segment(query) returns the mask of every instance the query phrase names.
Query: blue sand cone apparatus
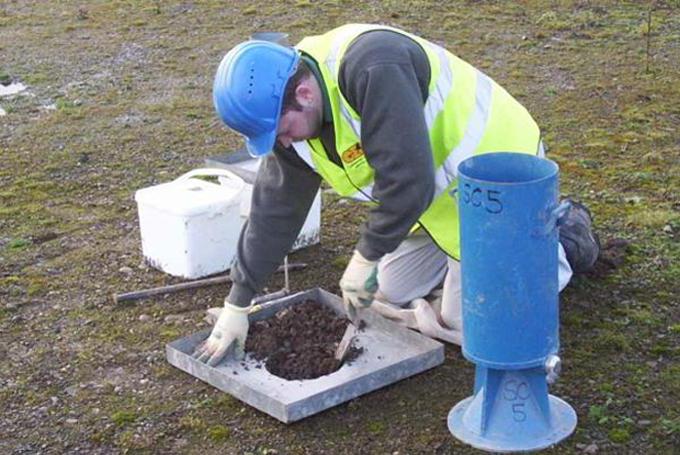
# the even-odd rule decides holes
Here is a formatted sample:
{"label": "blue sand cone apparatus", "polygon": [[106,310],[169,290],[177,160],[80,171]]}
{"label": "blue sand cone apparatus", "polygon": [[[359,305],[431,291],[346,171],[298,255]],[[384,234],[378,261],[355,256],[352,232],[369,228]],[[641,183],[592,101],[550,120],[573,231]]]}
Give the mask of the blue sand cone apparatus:
{"label": "blue sand cone apparatus", "polygon": [[548,382],[552,382],[559,372],[558,267],[558,243],[557,220],[566,207],[558,205],[558,167],[554,162],[528,154],[512,153],[489,153],[468,158],[459,165],[459,180],[457,196],[459,202],[463,309],[463,355],[476,365],[474,394],[456,405],[448,415],[448,428],[455,437],[479,449],[497,452],[507,452],[537,450],[553,445],[570,435],[576,427],[576,413],[566,402],[548,394]]}

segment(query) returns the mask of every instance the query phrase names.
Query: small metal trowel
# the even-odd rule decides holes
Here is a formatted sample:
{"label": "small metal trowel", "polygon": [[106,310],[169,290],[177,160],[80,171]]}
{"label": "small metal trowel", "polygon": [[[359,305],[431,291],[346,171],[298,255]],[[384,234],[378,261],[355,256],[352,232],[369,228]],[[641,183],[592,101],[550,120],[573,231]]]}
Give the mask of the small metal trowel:
{"label": "small metal trowel", "polygon": [[339,365],[343,363],[349,352],[352,345],[352,343],[356,336],[358,331],[357,327],[353,323],[349,323],[342,338],[337,347],[335,353],[335,358]]}

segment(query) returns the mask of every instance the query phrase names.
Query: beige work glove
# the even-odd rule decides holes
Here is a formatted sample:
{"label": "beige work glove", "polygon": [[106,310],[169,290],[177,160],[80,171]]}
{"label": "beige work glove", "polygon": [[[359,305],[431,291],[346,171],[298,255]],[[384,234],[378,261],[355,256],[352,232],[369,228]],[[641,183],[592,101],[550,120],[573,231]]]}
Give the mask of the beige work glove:
{"label": "beige work glove", "polygon": [[341,288],[344,304],[350,321],[355,319],[357,309],[362,309],[370,306],[374,295],[378,288],[377,277],[377,261],[371,261],[367,259],[356,249],[339,283]]}
{"label": "beige work glove", "polygon": [[193,357],[212,366],[217,365],[225,356],[231,348],[236,358],[241,360],[244,356],[245,350],[245,344],[249,327],[248,314],[251,307],[240,307],[229,303],[225,298],[224,307],[220,314],[210,335],[194,352]]}

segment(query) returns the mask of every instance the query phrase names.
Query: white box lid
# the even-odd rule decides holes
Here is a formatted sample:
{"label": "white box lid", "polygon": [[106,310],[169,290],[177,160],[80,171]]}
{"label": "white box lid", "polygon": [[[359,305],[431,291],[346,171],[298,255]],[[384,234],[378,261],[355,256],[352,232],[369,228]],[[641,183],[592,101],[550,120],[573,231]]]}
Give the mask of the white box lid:
{"label": "white box lid", "polygon": [[[240,206],[242,193],[245,185],[242,179],[227,170],[221,169],[198,169],[185,174],[174,181],[138,190],[135,194],[135,199],[139,205],[152,206],[159,210],[182,216],[192,216],[214,212],[219,213],[232,206]],[[192,177],[201,176],[216,176],[216,175],[229,177],[225,179],[220,179],[220,184],[210,182]]]}

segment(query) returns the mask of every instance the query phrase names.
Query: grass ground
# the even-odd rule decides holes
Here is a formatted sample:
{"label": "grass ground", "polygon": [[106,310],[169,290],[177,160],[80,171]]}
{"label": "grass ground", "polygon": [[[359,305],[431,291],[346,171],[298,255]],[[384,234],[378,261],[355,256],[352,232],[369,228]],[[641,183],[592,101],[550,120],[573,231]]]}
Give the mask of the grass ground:
{"label": "grass ground", "polygon": [[[204,158],[240,147],[240,140],[218,123],[210,102],[212,76],[223,53],[255,31],[278,30],[290,33],[291,41],[348,22],[378,22],[402,27],[446,46],[496,79],[527,106],[541,124],[553,159],[560,163],[563,193],[577,197],[592,207],[601,236],[631,241],[624,263],[604,277],[577,277],[561,298],[563,376],[552,391],[575,407],[580,421],[576,433],[552,452],[675,454],[680,446],[680,133],[680,6],[679,2],[415,1],[199,1],[10,1],[0,3],[0,80],[24,82],[29,94],[0,100],[5,116],[0,117],[0,451],[4,453],[122,452],[191,453],[474,453],[450,435],[444,421],[450,408],[472,392],[473,368],[455,348],[448,348],[445,365],[293,425],[283,425],[169,366],[164,359],[164,343],[197,330],[207,307],[219,305],[228,289],[216,287],[146,300],[134,305],[113,307],[110,294],[179,281],[143,265],[133,191],[172,178],[203,163]],[[292,276],[296,290],[319,286],[336,293],[344,258],[351,250],[364,212],[325,195],[321,244],[294,255],[312,266]],[[278,277],[268,286],[279,289]]]}

